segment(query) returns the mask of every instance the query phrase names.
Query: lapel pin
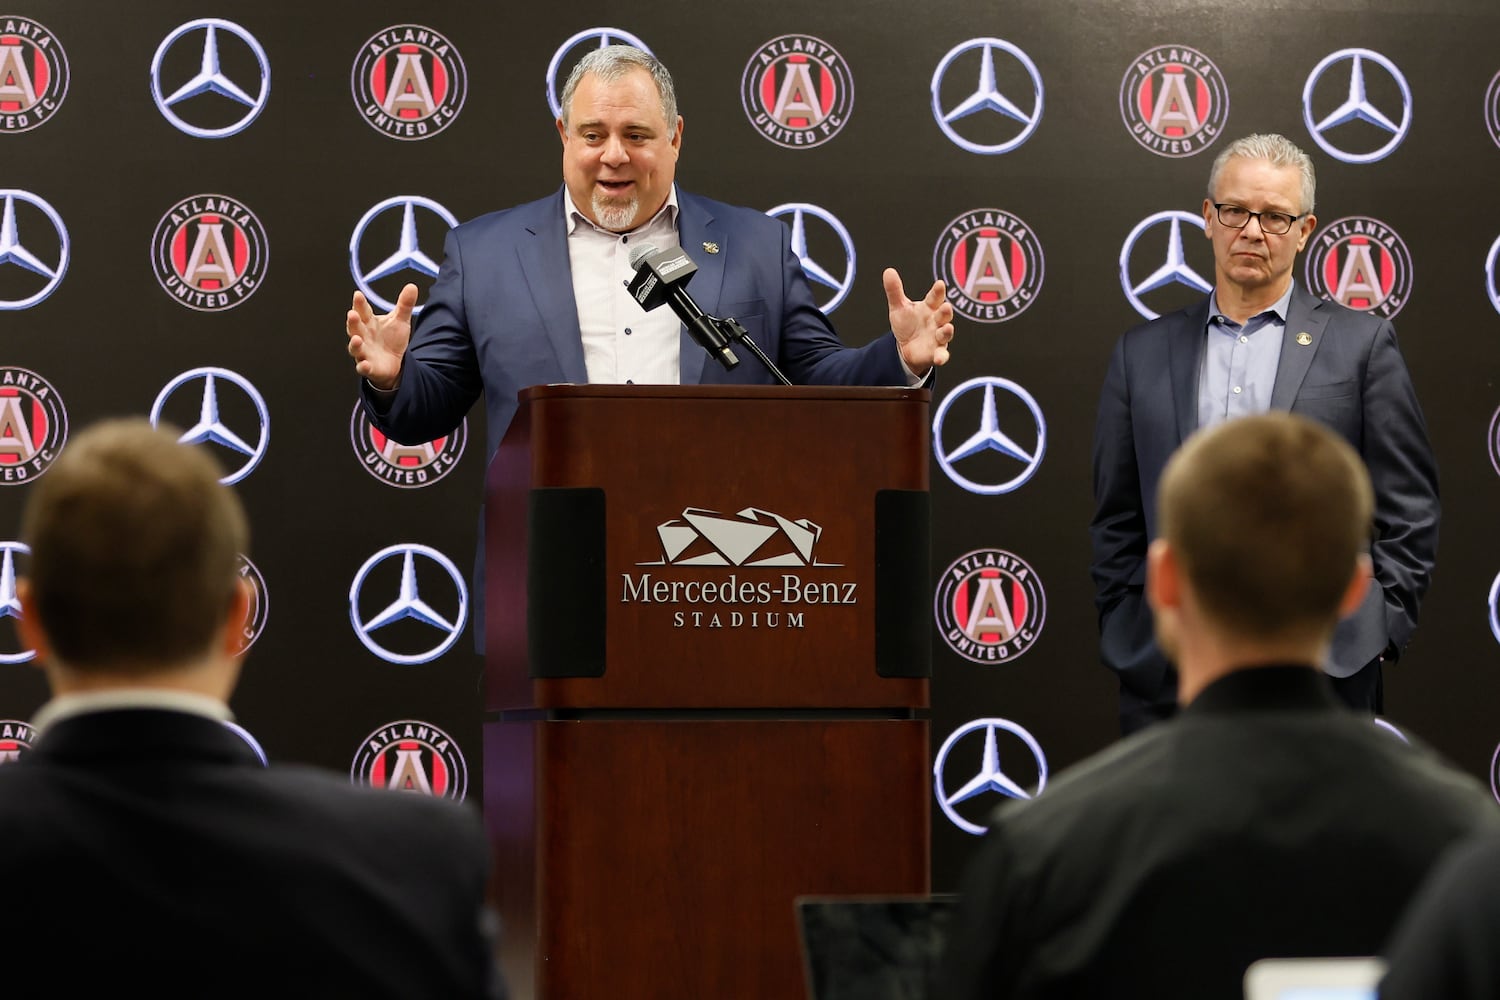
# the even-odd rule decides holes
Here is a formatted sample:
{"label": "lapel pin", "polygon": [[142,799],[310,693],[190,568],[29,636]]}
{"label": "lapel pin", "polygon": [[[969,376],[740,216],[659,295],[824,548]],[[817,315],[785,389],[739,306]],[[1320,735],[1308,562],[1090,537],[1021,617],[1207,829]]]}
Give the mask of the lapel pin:
{"label": "lapel pin", "polygon": [[1312,342],[1312,338],[1310,334],[1304,331],[1297,334],[1296,341],[1300,346],[1309,346]]}
{"label": "lapel pin", "polygon": [[701,245],[704,251],[710,254],[716,254],[720,252],[720,247],[716,242],[706,241]]}

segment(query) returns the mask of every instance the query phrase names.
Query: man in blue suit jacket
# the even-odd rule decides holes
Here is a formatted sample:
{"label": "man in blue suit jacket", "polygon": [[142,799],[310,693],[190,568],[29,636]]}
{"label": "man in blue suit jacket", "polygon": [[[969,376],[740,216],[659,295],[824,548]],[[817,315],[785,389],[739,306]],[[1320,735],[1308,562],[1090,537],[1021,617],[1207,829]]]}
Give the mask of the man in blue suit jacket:
{"label": "man in blue suit jacket", "polygon": [[1205,233],[1214,245],[1216,281],[1211,296],[1194,306],[1133,328],[1120,339],[1112,355],[1099,405],[1093,456],[1095,512],[1090,528],[1103,660],[1120,678],[1122,728],[1128,733],[1175,712],[1178,678],[1154,641],[1152,615],[1143,598],[1147,546],[1158,533],[1155,514],[1158,480],[1169,456],[1193,430],[1239,416],[1278,408],[1310,416],[1337,431],[1357,450],[1369,469],[1376,496],[1371,548],[1375,581],[1359,609],[1338,626],[1325,667],[1342,699],[1358,709],[1381,711],[1381,663],[1397,658],[1416,628],[1420,600],[1427,588],[1435,559],[1439,514],[1436,468],[1421,411],[1390,322],[1318,298],[1296,286],[1291,274],[1296,257],[1315,230],[1313,165],[1305,153],[1280,135],[1253,135],[1230,144],[1215,161],[1203,207]]}
{"label": "man in blue suit jacket", "polygon": [[673,178],[684,132],[669,74],[656,58],[630,46],[610,46],[591,53],[573,71],[562,94],[563,190],[547,198],[478,218],[449,232],[443,265],[413,333],[410,318],[418,289],[405,286],[392,313],[376,317],[358,291],[347,317],[348,350],[364,380],[363,395],[374,424],[399,442],[423,442],[451,432],[483,390],[486,398],[489,454],[493,454],[515,412],[517,391],[532,384],[637,381],[642,383],[771,382],[771,376],[750,359],[731,372],[710,363],[668,309],[645,313],[622,286],[631,273],[628,252],[648,242],[661,249],[683,247],[699,267],[690,291],[707,313],[737,318],[759,346],[797,384],[916,385],[947,359],[953,313],[939,281],[921,301],[908,300],[894,269],[884,273],[892,333],[860,349],[844,348],[813,299],[783,224],[756,212],[677,191]]}

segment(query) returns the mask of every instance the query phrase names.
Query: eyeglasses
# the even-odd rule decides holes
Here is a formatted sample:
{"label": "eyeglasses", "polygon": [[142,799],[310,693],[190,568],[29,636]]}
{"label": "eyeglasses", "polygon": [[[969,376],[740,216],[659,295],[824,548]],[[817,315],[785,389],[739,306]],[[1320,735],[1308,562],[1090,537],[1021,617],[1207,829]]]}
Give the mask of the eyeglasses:
{"label": "eyeglasses", "polygon": [[1241,229],[1247,226],[1252,217],[1257,218],[1262,232],[1268,235],[1281,235],[1289,232],[1293,224],[1303,216],[1277,212],[1254,212],[1240,206],[1226,203],[1214,203],[1218,220],[1222,224],[1230,228]]}

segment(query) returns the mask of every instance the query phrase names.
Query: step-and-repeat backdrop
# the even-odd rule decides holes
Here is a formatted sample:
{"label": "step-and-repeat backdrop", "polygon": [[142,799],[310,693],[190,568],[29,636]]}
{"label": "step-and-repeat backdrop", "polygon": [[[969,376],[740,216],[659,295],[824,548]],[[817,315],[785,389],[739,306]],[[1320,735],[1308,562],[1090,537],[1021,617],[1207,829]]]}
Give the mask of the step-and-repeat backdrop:
{"label": "step-and-repeat backdrop", "polygon": [[[153,2],[136,6],[24,0],[0,18],[0,616],[14,618],[13,577],[27,567],[15,530],[24,496],[78,428],[106,415],[149,414],[219,453],[256,526],[242,569],[259,596],[244,681],[233,702],[240,726],[271,760],[313,761],[371,782],[457,798],[478,796],[481,664],[471,645],[468,582],[485,460],[481,410],[446,438],[409,448],[385,440],[360,414],[341,321],[354,288],[387,303],[406,280],[430,284],[448,226],[558,187],[557,91],[571,64],[602,40],[636,42],[672,68],[686,125],[678,183],[783,218],[825,307],[848,343],[864,343],[885,329],[881,268],[896,266],[911,290],[947,281],[959,331],[933,400],[934,878],[950,889],[999,797],[1027,793],[1115,737],[1115,685],[1097,660],[1088,548],[1090,438],[1098,388],[1112,342],[1129,325],[1201,297],[1213,275],[1199,212],[1210,162],[1232,136],[1279,130],[1310,151],[1318,167],[1318,229],[1296,272],[1316,293],[1394,318],[1440,461],[1444,507],[1440,561],[1415,643],[1387,678],[1389,720],[1490,782],[1500,735],[1500,540],[1491,524],[1500,494],[1500,54],[1500,10],[1484,0],[1266,5],[1155,0],[796,4],[576,3],[560,6]],[[0,624],[0,758],[25,752],[45,686],[10,626]]]}

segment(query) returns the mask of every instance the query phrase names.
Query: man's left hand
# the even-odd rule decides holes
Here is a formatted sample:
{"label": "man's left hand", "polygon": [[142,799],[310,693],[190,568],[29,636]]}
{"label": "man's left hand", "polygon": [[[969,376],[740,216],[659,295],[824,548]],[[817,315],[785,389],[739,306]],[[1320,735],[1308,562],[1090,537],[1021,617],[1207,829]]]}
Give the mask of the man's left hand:
{"label": "man's left hand", "polygon": [[924,376],[932,367],[944,365],[949,359],[949,343],[954,335],[953,306],[945,299],[945,283],[937,280],[921,301],[914,301],[906,297],[900,276],[894,268],[887,268],[883,273],[883,282],[888,301],[890,325],[905,364],[915,375]]}

